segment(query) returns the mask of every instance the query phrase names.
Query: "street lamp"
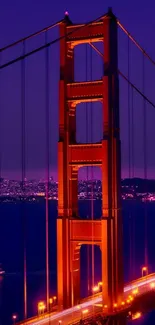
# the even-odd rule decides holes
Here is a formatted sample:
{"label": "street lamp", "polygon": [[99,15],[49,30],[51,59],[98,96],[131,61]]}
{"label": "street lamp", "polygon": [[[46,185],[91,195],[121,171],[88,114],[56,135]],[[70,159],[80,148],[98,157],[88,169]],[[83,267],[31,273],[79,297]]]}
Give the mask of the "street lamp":
{"label": "street lamp", "polygon": [[[85,315],[90,311],[87,309],[83,310],[82,311],[82,315]],[[83,318],[83,317],[82,316],[82,318]]]}
{"label": "street lamp", "polygon": [[98,282],[98,287],[102,287],[103,283],[104,282],[99,281],[101,282]]}
{"label": "street lamp", "polygon": [[15,314],[13,315],[12,316],[13,324],[15,324],[17,319],[17,315]]}
{"label": "street lamp", "polygon": [[148,267],[147,266],[143,266],[142,269],[142,278],[143,276],[148,274]]}
{"label": "street lamp", "polygon": [[53,300],[56,301],[57,297],[55,296],[53,296]]}
{"label": "street lamp", "polygon": [[132,291],[133,295],[137,295],[138,293],[138,288],[137,288]]}
{"label": "street lamp", "polygon": [[151,288],[154,289],[155,289],[155,283],[153,281],[150,285]]}
{"label": "street lamp", "polygon": [[39,302],[38,305],[38,315],[44,314],[45,308],[46,307],[44,303],[45,302]]}
{"label": "street lamp", "polygon": [[92,289],[92,290],[94,293],[99,291],[99,286],[94,286]]}

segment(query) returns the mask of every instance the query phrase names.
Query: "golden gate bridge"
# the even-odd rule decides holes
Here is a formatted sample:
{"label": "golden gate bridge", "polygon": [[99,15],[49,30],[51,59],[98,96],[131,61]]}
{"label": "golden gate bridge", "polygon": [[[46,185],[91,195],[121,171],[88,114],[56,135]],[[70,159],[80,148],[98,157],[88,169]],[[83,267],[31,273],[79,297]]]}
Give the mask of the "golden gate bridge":
{"label": "golden gate bridge", "polygon": [[[144,178],[148,179],[147,144],[147,103],[155,109],[155,105],[145,93],[145,60],[149,60],[153,66],[155,62],[130,34],[116,17],[110,8],[107,14],[85,24],[73,24],[67,12],[62,20],[31,35],[0,49],[1,64],[0,68],[1,72],[19,62],[21,66],[21,158],[22,180],[21,185],[23,198],[25,191],[26,167],[26,60],[44,50],[45,70],[45,106],[46,152],[46,191],[45,195],[46,203],[46,306],[43,302],[38,306],[43,313],[30,319],[27,318],[27,267],[26,230],[24,230],[24,319],[20,324],[56,324],[60,323],[67,324],[78,324],[84,320],[91,324],[92,320],[107,324],[125,324],[129,316],[133,313],[135,318],[141,317],[141,310],[145,312],[154,308],[155,273],[149,273],[149,268],[147,240],[147,206],[145,205],[145,254],[142,278],[134,279],[129,284],[124,284],[121,194],[121,176],[120,103],[120,96],[119,77],[126,82],[128,89],[127,103],[128,113],[128,144],[129,178],[134,177],[133,126],[134,104],[134,94],[137,93],[143,100],[142,108],[143,124],[143,140]],[[50,298],[49,283],[49,205],[50,139],[49,125],[51,108],[50,101],[50,50],[57,42],[60,46],[59,112],[58,168],[58,207],[57,230],[57,282],[56,307],[50,312],[50,304],[54,299]],[[84,220],[79,217],[78,208],[78,172],[80,168],[85,166],[91,168],[91,178],[94,178],[94,167],[100,167],[102,175],[102,216],[98,219],[94,219],[93,186],[92,182],[91,217]],[[82,245],[88,245],[88,251],[92,261],[92,277],[91,281],[94,292],[82,300],[80,296],[80,250]],[[130,41],[142,54],[142,89],[133,83],[130,73]],[[81,44],[86,46],[86,81],[76,81],[74,76],[75,54],[76,47]],[[76,106],[84,102],[86,106],[86,113],[87,139],[85,143],[78,143],[76,139]],[[122,31],[127,39],[128,66],[126,75],[118,67],[118,30]],[[93,142],[93,125],[92,111],[96,102],[100,102],[102,109],[102,136],[100,142]],[[96,286],[94,271],[95,266],[94,259],[94,245],[99,246],[101,252],[102,276],[100,283]],[[96,53],[101,59],[102,65],[100,70],[101,78],[94,81],[92,69],[93,61],[92,50]],[[42,34],[46,37],[44,44],[30,51],[27,51],[27,42]],[[5,61],[5,54],[7,50],[12,49],[20,45],[23,53],[8,61]],[[48,42],[48,32],[58,27],[60,36]],[[26,224],[25,202],[23,200],[22,207],[23,224]],[[90,67],[88,72],[88,46],[91,50],[89,59]],[[90,137],[88,135],[88,130],[89,114],[91,127]],[[132,259],[129,266],[132,270]],[[101,43],[101,48],[96,44]]]}

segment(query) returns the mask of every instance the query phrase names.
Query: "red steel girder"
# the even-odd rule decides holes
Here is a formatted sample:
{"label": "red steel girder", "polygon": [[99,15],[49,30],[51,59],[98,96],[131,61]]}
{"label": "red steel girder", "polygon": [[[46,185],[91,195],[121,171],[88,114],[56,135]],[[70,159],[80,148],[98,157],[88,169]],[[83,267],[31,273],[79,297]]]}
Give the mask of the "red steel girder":
{"label": "red steel girder", "polygon": [[87,25],[83,25],[85,24],[67,26],[67,42],[71,42],[73,47],[79,44],[86,43],[94,42],[98,42],[103,41],[103,21],[99,22],[92,22],[94,23]]}
{"label": "red steel girder", "polygon": [[88,244],[92,244],[93,241],[95,245],[96,244],[100,244],[101,242],[101,220],[70,220],[70,228],[71,238],[70,236],[71,241],[75,241],[79,243],[78,244],[86,243]]}
{"label": "red steel girder", "polygon": [[72,165],[76,165],[80,166],[87,165],[100,165],[102,164],[103,156],[102,143],[97,143],[92,144],[83,144],[69,145],[69,164]]}
{"label": "red steel girder", "polygon": [[76,82],[67,84],[67,100],[73,102],[74,102],[77,104],[83,102],[95,101],[99,101],[103,99],[103,91],[104,93],[103,84],[103,80],[96,80],[98,81],[84,82]]}

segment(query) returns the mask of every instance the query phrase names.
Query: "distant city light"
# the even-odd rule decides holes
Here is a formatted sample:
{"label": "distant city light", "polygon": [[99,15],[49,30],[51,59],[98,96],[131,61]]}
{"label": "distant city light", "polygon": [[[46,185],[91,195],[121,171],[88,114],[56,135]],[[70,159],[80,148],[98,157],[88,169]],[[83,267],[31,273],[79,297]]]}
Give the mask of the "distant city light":
{"label": "distant city light", "polygon": [[[1,190],[0,197],[3,202],[8,202],[16,200],[25,200],[32,201],[41,200],[45,198],[46,188],[46,181],[42,179],[43,180],[32,179],[34,180],[26,180],[24,186],[24,193],[23,191],[20,180],[11,180],[3,178],[1,181]],[[155,193],[149,193],[149,189],[147,193],[141,193],[141,189],[137,188],[136,183],[135,183],[134,187],[129,185],[127,179],[125,185],[122,184],[122,200],[130,200],[135,199],[143,201],[147,201],[151,202],[155,201]],[[85,200],[92,198],[92,180],[79,180],[78,183],[78,200]],[[49,200],[58,200],[58,182],[55,182],[51,176],[49,179]],[[102,187],[101,181],[96,179],[97,180],[93,180],[93,200],[102,200]],[[148,267],[143,265],[142,272],[148,272]]]}
{"label": "distant city light", "polygon": [[65,16],[69,16],[69,15],[68,11],[65,11]]}

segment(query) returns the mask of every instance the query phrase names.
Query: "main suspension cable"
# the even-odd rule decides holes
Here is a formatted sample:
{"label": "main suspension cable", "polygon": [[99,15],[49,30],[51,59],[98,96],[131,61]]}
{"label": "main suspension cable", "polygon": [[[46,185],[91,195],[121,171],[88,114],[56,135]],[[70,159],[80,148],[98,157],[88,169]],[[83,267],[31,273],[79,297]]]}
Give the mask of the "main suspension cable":
{"label": "main suspension cable", "polygon": [[57,26],[63,22],[63,20],[61,20],[57,22],[52,24],[53,25],[50,25],[36,32],[29,35],[28,36],[23,38],[8,45],[7,45],[0,49],[0,52],[2,52],[13,47],[30,39],[43,33],[48,31]]}
{"label": "main suspension cable", "polygon": [[96,19],[85,24],[81,25],[73,30],[74,31],[69,32],[66,34],[57,38],[52,41],[37,48],[27,53],[12,60],[11,60],[4,64],[0,66],[0,69],[2,69],[11,65],[17,62],[22,60],[23,59],[32,55],[39,52],[47,47],[49,47],[54,44],[65,38],[67,35],[67,37],[84,28],[87,26],[91,25],[92,23],[96,22],[105,17],[106,17],[106,15],[102,15]]}
{"label": "main suspension cable", "polygon": [[118,71],[121,77],[132,86],[132,88],[136,90],[136,92],[142,96],[146,101],[147,102],[154,108],[155,108],[155,104],[145,95],[141,92],[143,91],[139,91],[141,90],[139,89],[130,81],[128,79],[120,70]]}
{"label": "main suspension cable", "polygon": [[[148,102],[151,106],[155,108],[155,104],[145,95],[128,79],[119,69],[118,72],[123,79],[130,84],[130,86],[146,100],[146,102]],[[93,44],[89,43],[92,48],[103,58],[105,57],[103,55]]]}
{"label": "main suspension cable", "polygon": [[140,45],[130,33],[125,28],[118,19],[117,22],[118,25],[129,38],[137,47],[143,54],[146,58],[147,57],[152,64],[155,65],[155,62],[150,56]]}

